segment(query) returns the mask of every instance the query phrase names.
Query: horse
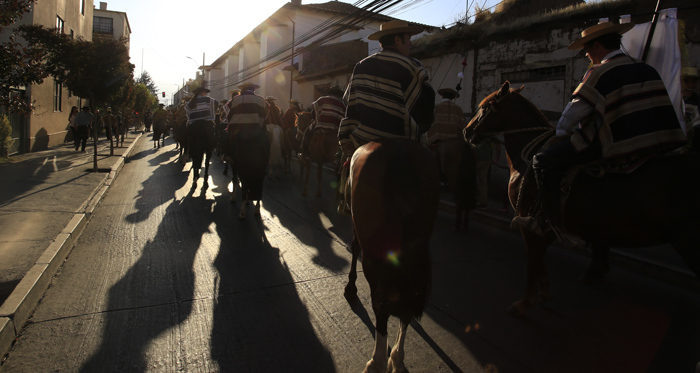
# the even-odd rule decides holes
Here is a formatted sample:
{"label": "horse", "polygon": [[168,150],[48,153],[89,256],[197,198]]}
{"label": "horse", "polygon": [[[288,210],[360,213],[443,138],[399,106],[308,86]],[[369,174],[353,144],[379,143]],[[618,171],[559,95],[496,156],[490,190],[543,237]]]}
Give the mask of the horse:
{"label": "horse", "polygon": [[453,195],[456,207],[456,217],[454,230],[468,230],[469,218],[469,210],[476,208],[476,163],[474,154],[468,144],[459,137],[449,139],[443,140],[431,147],[439,168],[447,181],[447,185]]}
{"label": "horse", "polygon": [[[592,262],[582,280],[601,278],[608,270],[607,255],[611,246],[624,247],[642,247],[670,243],[677,251],[695,274],[700,278],[700,238],[695,231],[700,222],[697,212],[700,207],[700,194],[695,190],[700,180],[700,154],[692,153],[667,156],[649,161],[631,174],[609,174],[602,177],[590,176],[582,172],[578,174],[570,188],[562,216],[564,232],[577,235],[592,245]],[[537,107],[519,93],[524,88],[512,89],[507,81],[504,85],[481,102],[477,115],[473,118],[464,131],[465,140],[475,143],[486,136],[503,135],[510,169],[509,198],[518,215],[526,215],[538,194],[529,163],[532,157],[530,150],[547,139],[554,129]],[[513,303],[509,310],[512,315],[521,316],[536,303],[539,294],[544,303],[552,299],[544,259],[546,248],[555,240],[555,233],[550,230],[543,237],[521,228],[527,249],[527,285],[525,297]]]}
{"label": "horse", "polygon": [[[404,370],[404,344],[407,328],[411,320],[421,317],[431,289],[431,263],[429,244],[438,210],[439,200],[439,173],[431,153],[416,142],[406,139],[383,139],[360,146],[355,152],[351,160],[350,175],[351,204],[353,231],[351,268],[344,295],[350,306],[357,303],[356,270],[357,260],[361,252],[363,269],[371,291],[372,305],[376,320],[375,350],[372,359],[367,363],[365,371],[399,372]],[[395,344],[387,362],[387,325],[390,315],[400,318],[400,330]]]}
{"label": "horse", "polygon": [[179,149],[179,160],[182,165],[186,164],[189,157],[188,134],[188,119],[185,112],[184,103],[178,107],[175,117],[175,122],[173,125],[173,136],[176,143],[176,149],[180,148]]}
{"label": "horse", "polygon": [[[315,162],[317,165],[318,188],[316,194],[317,198],[322,195],[322,172],[324,163],[334,163],[336,154],[339,148],[337,137],[337,129],[333,130],[326,128],[318,128],[313,130],[313,134],[307,133],[306,136],[312,136],[309,143],[309,155],[300,159],[300,163],[306,168],[305,179],[305,186],[302,192],[302,196],[306,196],[308,192],[311,167],[311,163]],[[311,123],[312,117],[311,112],[303,112],[297,116],[296,125],[298,134],[304,133]]]}
{"label": "horse", "polygon": [[[288,128],[283,130],[282,150],[282,154],[284,165],[284,172],[288,174],[291,170],[291,164],[292,154],[298,154],[301,150],[301,145],[299,141],[296,137],[297,131],[296,127]],[[304,170],[303,165],[300,165],[300,177],[302,176]]]}
{"label": "horse", "polygon": [[196,121],[187,127],[188,146],[192,160],[193,179],[192,190],[196,189],[199,174],[204,156],[206,155],[204,168],[205,170],[204,175],[203,190],[208,189],[208,172],[212,154],[214,147],[214,133],[215,129],[212,122],[204,121]]}
{"label": "horse", "polygon": [[246,215],[248,201],[256,201],[255,208],[255,215],[260,216],[260,202],[262,198],[263,185],[270,154],[270,146],[265,129],[257,125],[238,125],[239,129],[232,141],[232,148],[229,153],[233,155],[233,189],[230,202],[235,203],[236,187],[238,183],[235,179],[240,180],[240,185],[242,200],[242,204],[238,219],[244,219]]}
{"label": "horse", "polygon": [[153,134],[154,148],[160,148],[161,144],[161,137],[162,139],[162,146],[166,145],[164,141],[168,131],[168,122],[160,122],[158,123],[153,123]]}
{"label": "horse", "polygon": [[269,145],[270,143],[270,152],[268,166],[268,178],[272,179],[275,175],[275,168],[279,171],[284,169],[282,150],[283,131],[279,125],[273,124],[266,124]]}

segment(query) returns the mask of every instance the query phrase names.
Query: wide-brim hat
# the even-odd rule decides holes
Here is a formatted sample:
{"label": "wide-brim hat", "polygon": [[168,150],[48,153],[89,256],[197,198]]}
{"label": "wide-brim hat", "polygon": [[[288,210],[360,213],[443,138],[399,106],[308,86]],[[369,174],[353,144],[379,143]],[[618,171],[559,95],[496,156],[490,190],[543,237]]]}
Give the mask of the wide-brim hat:
{"label": "wide-brim hat", "polygon": [[612,33],[617,33],[621,35],[632,29],[635,25],[634,23],[614,24],[611,22],[604,22],[588,28],[581,32],[581,38],[575,41],[568,46],[568,50],[578,50],[583,49],[585,43],[601,36]]}
{"label": "wide-brim hat", "polygon": [[424,28],[420,26],[410,26],[406,21],[400,20],[393,20],[380,25],[380,31],[370,34],[368,37],[369,40],[379,40],[382,36],[394,34],[399,34],[408,33],[412,36],[420,33],[424,31]]}
{"label": "wide-brim hat", "polygon": [[689,77],[698,78],[700,77],[698,74],[698,69],[694,67],[683,67],[681,70],[681,76],[685,77]]}
{"label": "wide-brim hat", "polygon": [[164,106],[166,105],[162,103],[161,104],[160,102],[159,107]]}
{"label": "wide-brim hat", "polygon": [[246,82],[242,84],[237,87],[241,90],[244,90],[248,88],[252,88],[256,89],[261,87],[260,86],[251,82]]}
{"label": "wide-brim hat", "polygon": [[194,94],[198,94],[202,92],[210,93],[209,92],[211,91],[209,89],[199,86],[201,87],[197,87],[192,93]]}
{"label": "wide-brim hat", "polygon": [[332,95],[341,96],[345,93],[344,92],[340,87],[336,86],[331,86],[333,87],[329,87],[327,91],[327,94]]}
{"label": "wide-brim hat", "polygon": [[88,110],[92,109],[88,106],[85,106],[84,108],[83,106],[81,110]]}
{"label": "wide-brim hat", "polygon": [[106,110],[107,112],[111,112],[112,110],[111,106],[110,108],[109,106]]}
{"label": "wide-brim hat", "polygon": [[265,100],[268,101],[276,101],[277,99],[273,96],[267,96]]}
{"label": "wide-brim hat", "polygon": [[450,88],[442,88],[438,90],[438,94],[439,94],[444,97],[446,95],[452,96],[456,98],[458,98],[460,97],[458,92],[454,89]]}
{"label": "wide-brim hat", "polygon": [[301,103],[299,101],[295,99],[292,99],[288,101],[289,103],[293,104],[297,104]]}

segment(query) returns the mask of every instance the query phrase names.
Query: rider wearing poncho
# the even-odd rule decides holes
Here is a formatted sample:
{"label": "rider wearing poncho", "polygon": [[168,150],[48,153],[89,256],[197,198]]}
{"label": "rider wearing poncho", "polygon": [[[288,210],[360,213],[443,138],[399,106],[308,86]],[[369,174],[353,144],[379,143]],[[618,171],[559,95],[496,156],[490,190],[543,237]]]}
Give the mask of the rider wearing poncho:
{"label": "rider wearing poncho", "polygon": [[[419,61],[408,56],[412,45],[410,37],[423,31],[422,27],[410,26],[404,21],[397,20],[384,23],[380,26],[380,30],[368,36],[368,40],[378,40],[383,50],[360,61],[355,67],[346,92],[347,106],[346,114],[340,124],[338,139],[343,151],[343,161],[351,157],[356,148],[373,141],[385,138],[403,138],[418,141],[421,134],[427,130],[433,122],[435,93],[429,81],[427,72]],[[344,189],[339,192],[345,195],[345,200],[340,201],[339,212],[345,214],[349,212],[347,196]]]}
{"label": "rider wearing poncho", "polygon": [[466,117],[460,107],[452,101],[460,96],[457,91],[451,88],[443,88],[437,91],[444,98],[441,102],[435,106],[435,120],[426,134],[427,136],[427,145],[430,146],[437,142],[462,136],[462,132],[467,123]]}
{"label": "rider wearing poncho", "polygon": [[329,88],[326,95],[319,98],[312,105],[312,115],[315,121],[305,130],[302,141],[302,151],[303,155],[309,155],[309,144],[314,132],[318,129],[325,129],[337,132],[341,121],[345,117],[346,108],[345,104],[340,99],[344,93],[339,87],[335,86]]}
{"label": "rider wearing poncho", "polygon": [[[585,74],[583,80],[574,92],[572,100],[564,110],[556,128],[556,135],[564,139],[533,157],[533,168],[539,188],[542,212],[553,224],[560,224],[558,206],[560,182],[567,170],[572,166],[597,160],[628,156],[642,150],[652,150],[672,149],[685,143],[685,136],[679,122],[665,86],[657,71],[652,67],[623,53],[620,49],[621,36],[635,25],[606,22],[589,28],[582,32],[582,38],[569,45],[568,50],[584,49],[593,65]],[[541,233],[542,221],[529,217],[515,217],[513,224]]]}
{"label": "rider wearing poncho", "polygon": [[211,91],[204,87],[199,87],[193,91],[194,96],[185,106],[188,119],[188,133],[197,133],[202,130],[207,136],[208,148],[213,149],[215,145],[215,117],[217,108],[219,101],[205,95]]}

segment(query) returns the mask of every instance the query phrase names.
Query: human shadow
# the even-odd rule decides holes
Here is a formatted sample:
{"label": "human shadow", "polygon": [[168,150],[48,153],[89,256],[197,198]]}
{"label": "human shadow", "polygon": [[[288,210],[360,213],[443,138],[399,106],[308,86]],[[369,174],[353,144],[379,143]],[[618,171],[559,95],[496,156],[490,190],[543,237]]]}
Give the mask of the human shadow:
{"label": "human shadow", "polygon": [[184,322],[192,311],[195,277],[193,264],[204,234],[208,232],[212,221],[211,210],[213,200],[186,198],[179,201],[173,201],[167,208],[153,240],[147,242],[141,251],[141,255],[118,282],[109,289],[107,301],[107,312],[103,313],[103,331],[99,348],[80,369],[81,372],[125,371],[136,372],[149,370],[146,353],[153,340]]}
{"label": "human shadow", "polygon": [[35,136],[35,140],[31,148],[31,152],[34,152],[48,149],[49,137],[48,133],[45,128],[41,127],[36,133]]}
{"label": "human shadow", "polygon": [[236,208],[227,203],[217,202],[212,214],[221,243],[214,265],[219,275],[218,292],[215,303],[211,341],[211,356],[218,364],[221,372],[332,372],[336,371],[331,355],[318,338],[311,321],[311,316],[303,299],[311,297],[306,286],[297,286],[278,249],[270,244],[265,233],[267,224],[274,224],[270,220],[250,219],[238,221]]}

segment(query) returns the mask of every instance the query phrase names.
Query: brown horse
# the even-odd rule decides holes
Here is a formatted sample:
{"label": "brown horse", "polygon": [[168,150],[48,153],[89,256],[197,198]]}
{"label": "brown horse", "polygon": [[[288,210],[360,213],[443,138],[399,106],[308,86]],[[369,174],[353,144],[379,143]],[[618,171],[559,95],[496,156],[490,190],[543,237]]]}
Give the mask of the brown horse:
{"label": "brown horse", "polygon": [[[371,290],[372,307],[376,318],[376,333],[374,354],[364,371],[398,372],[405,371],[404,361],[404,344],[407,328],[411,320],[422,315],[431,287],[431,264],[429,250],[429,243],[438,209],[439,199],[439,175],[434,159],[428,150],[416,143],[406,139],[386,139],[360,146],[356,151],[351,162],[351,205],[354,234],[351,246],[353,257],[345,296],[350,304],[357,302],[356,273],[356,261],[361,251],[363,269]],[[397,340],[387,361],[387,325],[390,315],[400,318],[400,329]]]}
{"label": "brown horse", "polygon": [[[315,129],[309,144],[309,151],[308,158],[303,158],[299,161],[306,167],[305,186],[302,195],[306,197],[309,186],[311,163],[315,162],[317,166],[318,190],[317,188],[316,196],[320,197],[322,193],[322,171],[324,163],[333,163],[339,148],[337,136],[337,130],[332,130],[324,128]],[[312,117],[311,113],[307,112],[303,112],[297,116],[296,124],[298,133],[304,133],[311,123]]]}
{"label": "brown horse", "polygon": [[[562,215],[565,232],[578,235],[591,244],[593,254],[588,276],[603,275],[607,270],[607,253],[610,247],[641,247],[671,243],[693,272],[700,277],[700,236],[695,233],[700,221],[700,194],[695,190],[700,180],[700,154],[687,153],[683,155],[669,156],[650,161],[632,174],[610,174],[603,177],[593,177],[581,172],[574,180]],[[553,132],[553,127],[536,107],[519,93],[523,89],[511,89],[507,81],[500,89],[483,100],[477,113],[465,130],[465,138],[476,143],[485,136],[503,135],[510,168],[509,198],[518,215],[526,215],[533,204],[537,189],[529,164],[534,152],[528,150],[547,140],[547,132]],[[556,236],[551,231],[542,237],[521,228],[527,249],[527,288],[525,297],[512,305],[509,312],[520,315],[536,303],[538,291],[544,302],[552,298],[544,260],[546,249]]]}
{"label": "brown horse", "polygon": [[[298,128],[294,127],[290,128],[283,129],[282,150],[282,155],[284,164],[283,168],[285,173],[289,173],[291,170],[291,164],[292,154],[298,154],[301,150],[301,146],[300,141],[296,137]],[[303,174],[304,170],[303,165],[300,168],[300,178]]]}
{"label": "brown horse", "polygon": [[443,140],[431,148],[439,167],[447,182],[447,185],[453,195],[456,207],[456,217],[454,230],[460,230],[467,231],[469,222],[469,210],[476,208],[476,162],[475,157],[469,145],[460,137]]}

